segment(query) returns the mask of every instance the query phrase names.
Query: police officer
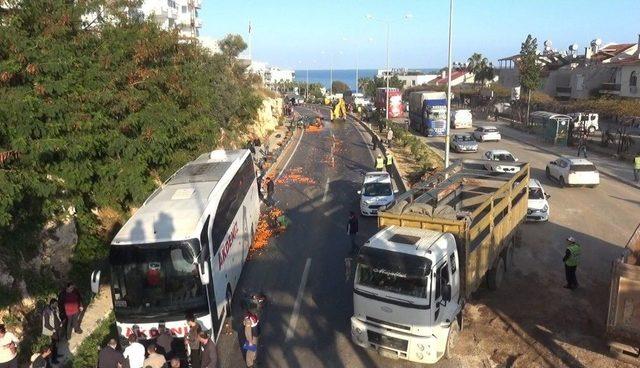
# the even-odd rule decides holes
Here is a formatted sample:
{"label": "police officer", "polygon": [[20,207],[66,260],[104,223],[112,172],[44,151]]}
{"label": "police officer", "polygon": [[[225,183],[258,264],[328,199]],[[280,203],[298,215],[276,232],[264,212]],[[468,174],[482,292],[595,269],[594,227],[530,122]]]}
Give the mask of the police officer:
{"label": "police officer", "polygon": [[392,166],[394,161],[394,157],[391,151],[387,151],[386,154],[386,169],[389,173]]}
{"label": "police officer", "polygon": [[576,241],[574,237],[571,236],[566,239],[567,241],[567,248],[563,260],[565,267],[565,272],[567,284],[564,288],[572,289],[576,289],[578,286],[576,275],[576,270],[578,265],[581,252],[581,247]]}
{"label": "police officer", "polygon": [[378,171],[383,171],[385,167],[385,161],[381,154],[378,154],[376,159],[375,168]]}

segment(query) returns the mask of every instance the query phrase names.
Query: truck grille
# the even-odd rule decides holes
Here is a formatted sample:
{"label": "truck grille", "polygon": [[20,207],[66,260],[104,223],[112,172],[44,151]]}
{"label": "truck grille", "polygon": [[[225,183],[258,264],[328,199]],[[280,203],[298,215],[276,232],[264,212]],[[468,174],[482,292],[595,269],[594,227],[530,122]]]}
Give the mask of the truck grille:
{"label": "truck grille", "polygon": [[406,352],[408,347],[408,341],[380,334],[374,331],[368,330],[367,333],[369,342],[380,346],[387,347],[392,349],[401,351]]}
{"label": "truck grille", "polygon": [[406,331],[410,331],[410,327],[408,326],[403,325],[389,322],[368,316],[367,315],[366,320],[375,323],[381,326],[382,327],[391,327],[404,330]]}

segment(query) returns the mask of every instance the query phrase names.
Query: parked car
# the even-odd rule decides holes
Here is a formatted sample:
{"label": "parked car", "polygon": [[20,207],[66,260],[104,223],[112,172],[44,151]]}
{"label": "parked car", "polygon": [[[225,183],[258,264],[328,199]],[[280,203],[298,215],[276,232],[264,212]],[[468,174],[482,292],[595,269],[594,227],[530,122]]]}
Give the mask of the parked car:
{"label": "parked car", "polygon": [[505,150],[489,150],[484,155],[484,159],[492,161],[485,164],[485,168],[490,171],[495,172],[507,172],[514,173],[519,171],[520,167],[513,164],[519,160],[514,155],[509,152]]}
{"label": "parked car", "polygon": [[549,204],[547,200],[550,196],[550,195],[546,193],[538,179],[530,179],[528,187],[529,187],[527,219],[529,221],[549,221],[550,211]]}
{"label": "parked car", "polygon": [[561,187],[576,185],[585,185],[591,187],[596,187],[599,183],[599,173],[594,164],[590,161],[586,159],[569,157],[564,156],[548,163],[546,167],[546,175],[551,179],[556,179]]}
{"label": "parked car", "polygon": [[471,111],[466,109],[456,110],[453,114],[452,120],[451,125],[452,123],[452,128],[457,129],[472,128],[472,116]]}
{"label": "parked car", "polygon": [[385,207],[391,205],[395,200],[395,194],[389,173],[385,172],[369,172],[365,174],[362,186],[362,189],[357,192],[361,197],[360,202],[360,209],[363,216],[376,216],[381,207]]}
{"label": "parked car", "polygon": [[568,114],[572,119],[574,129],[579,129],[583,128],[587,130],[591,134],[598,130],[599,130],[599,115],[596,113],[572,113]]}
{"label": "parked car", "polygon": [[491,141],[499,141],[501,138],[501,134],[495,126],[486,126],[484,127],[480,127],[476,129],[473,133],[474,138],[480,142]]}
{"label": "parked car", "polygon": [[450,142],[450,147],[453,151],[461,153],[464,152],[477,152],[478,148],[478,143],[471,134],[454,134]]}

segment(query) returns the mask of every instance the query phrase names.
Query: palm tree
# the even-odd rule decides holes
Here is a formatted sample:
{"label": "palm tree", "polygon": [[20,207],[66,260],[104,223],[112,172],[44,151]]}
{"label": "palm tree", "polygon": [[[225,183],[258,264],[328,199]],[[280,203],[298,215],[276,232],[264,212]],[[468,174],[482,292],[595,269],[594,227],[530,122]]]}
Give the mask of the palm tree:
{"label": "palm tree", "polygon": [[467,59],[468,65],[468,70],[472,72],[476,78],[476,83],[478,80],[477,75],[482,75],[484,70],[486,70],[488,66],[488,59],[484,57],[479,53],[475,53]]}

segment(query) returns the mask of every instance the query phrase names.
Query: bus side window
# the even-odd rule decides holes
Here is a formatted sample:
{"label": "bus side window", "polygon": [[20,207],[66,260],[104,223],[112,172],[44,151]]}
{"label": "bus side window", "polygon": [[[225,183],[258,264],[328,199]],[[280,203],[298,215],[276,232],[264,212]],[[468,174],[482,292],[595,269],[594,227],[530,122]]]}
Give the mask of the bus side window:
{"label": "bus side window", "polygon": [[206,255],[207,256],[209,252],[209,234],[208,230],[210,218],[210,216],[208,216],[204,223],[202,233],[201,231],[200,237],[201,255],[202,253],[201,259],[207,259]]}

